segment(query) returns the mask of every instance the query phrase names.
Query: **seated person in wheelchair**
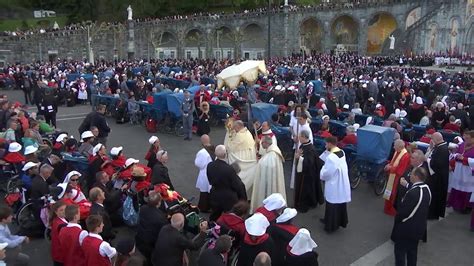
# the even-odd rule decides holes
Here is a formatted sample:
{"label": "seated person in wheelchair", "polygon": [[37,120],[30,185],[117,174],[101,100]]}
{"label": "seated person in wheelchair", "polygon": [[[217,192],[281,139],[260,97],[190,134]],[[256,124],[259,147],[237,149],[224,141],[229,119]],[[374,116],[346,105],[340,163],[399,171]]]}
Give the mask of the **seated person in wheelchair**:
{"label": "seated person in wheelchair", "polygon": [[71,199],[74,203],[79,203],[85,200],[87,201],[87,200],[84,194],[81,189],[80,182],[80,178],[82,174],[76,171],[70,171],[66,176],[64,180],[59,186],[66,189],[64,197],[67,198]]}
{"label": "seated person in wheelchair", "polygon": [[47,164],[44,164],[40,167],[39,174],[32,179],[30,194],[30,198],[34,200],[40,199],[40,198],[49,194],[50,192],[49,185],[47,180],[51,177],[52,174],[54,169],[51,165]]}
{"label": "seated person in wheelchair", "polygon": [[26,159],[20,151],[21,151],[22,147],[23,146],[16,142],[13,142],[8,145],[8,150],[7,154],[1,159],[7,163],[6,167],[4,167],[4,170],[9,171],[15,173],[19,173],[21,169],[22,166],[26,160]]}
{"label": "seated person in wheelchair", "polygon": [[28,191],[31,189],[32,179],[36,176],[38,175],[38,167],[39,163],[29,162],[27,162],[23,167],[21,176],[22,186]]}
{"label": "seated person in wheelchair", "polygon": [[221,214],[221,216],[217,219],[216,223],[226,229],[231,230],[235,233],[234,237],[236,238],[236,242],[240,242],[243,238],[245,234],[245,219],[247,219],[249,215],[250,207],[249,202],[242,200],[236,203],[229,212]]}

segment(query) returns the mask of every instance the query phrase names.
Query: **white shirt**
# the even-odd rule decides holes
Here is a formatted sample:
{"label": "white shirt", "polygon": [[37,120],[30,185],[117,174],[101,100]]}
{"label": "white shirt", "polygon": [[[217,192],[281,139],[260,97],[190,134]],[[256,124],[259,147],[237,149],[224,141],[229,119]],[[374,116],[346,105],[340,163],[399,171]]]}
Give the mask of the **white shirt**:
{"label": "white shirt", "polygon": [[[87,231],[83,230],[82,230],[79,236],[79,241],[80,245],[82,245],[84,238],[88,235]],[[76,223],[69,223],[68,222],[67,227],[77,227],[81,229],[83,228],[78,224]]]}
{"label": "white shirt", "polygon": [[[107,258],[112,259],[117,253],[116,249],[112,247],[111,247],[109,243],[105,241],[104,241],[100,244],[99,249],[99,251],[100,255],[104,257],[109,257]],[[89,236],[92,237],[102,240],[102,238],[100,235],[93,233],[89,233]]]}
{"label": "white shirt", "polygon": [[320,179],[325,181],[324,192],[325,197],[328,202],[334,204],[345,203],[351,201],[351,190],[349,180],[347,163],[344,154],[340,159],[336,154],[326,151],[319,157],[325,162],[320,172]]}
{"label": "white shirt", "polygon": [[209,183],[207,176],[207,166],[212,160],[211,156],[205,148],[202,148],[196,155],[194,163],[195,163],[195,165],[199,170],[198,178],[197,179],[196,186],[200,191],[201,192],[205,192],[209,193],[211,188],[211,186]]}
{"label": "white shirt", "polygon": [[[309,139],[312,144],[313,142],[313,133],[310,127],[309,123],[305,123],[304,125],[299,125],[301,124],[297,123],[293,125],[293,132],[296,132],[298,136],[303,130],[305,130],[309,132]],[[298,148],[300,144],[298,141],[298,144],[295,144],[294,148]],[[298,145],[298,147],[295,146]]]}

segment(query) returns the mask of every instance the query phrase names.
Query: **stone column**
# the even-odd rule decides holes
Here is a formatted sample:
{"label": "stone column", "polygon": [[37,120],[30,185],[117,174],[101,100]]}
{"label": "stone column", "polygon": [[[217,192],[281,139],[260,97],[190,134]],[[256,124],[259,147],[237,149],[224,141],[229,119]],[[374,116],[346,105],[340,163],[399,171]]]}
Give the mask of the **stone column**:
{"label": "stone column", "polygon": [[367,49],[368,29],[368,23],[366,19],[365,18],[361,18],[360,20],[359,31],[358,48],[358,52],[360,55],[364,55],[367,53]]}
{"label": "stone column", "polygon": [[284,30],[284,42],[283,53],[279,53],[280,57],[282,54],[285,58],[286,57],[288,56],[288,52],[289,46],[288,48],[289,38],[288,30],[289,26],[289,6],[286,1],[284,7]]}
{"label": "stone column", "polygon": [[128,28],[127,27],[128,32],[127,37],[128,46],[127,47],[128,59],[130,60],[134,59],[135,53],[135,36],[134,21],[132,20],[127,20],[127,24]]}
{"label": "stone column", "polygon": [[323,36],[321,44],[322,46],[322,52],[324,52],[329,53],[332,48],[332,35],[329,21],[324,21],[323,25],[322,26]]}
{"label": "stone column", "polygon": [[213,35],[212,34],[213,32],[209,27],[206,31],[206,45],[205,58],[208,59],[213,57],[212,52],[213,45],[213,41],[212,39]]}

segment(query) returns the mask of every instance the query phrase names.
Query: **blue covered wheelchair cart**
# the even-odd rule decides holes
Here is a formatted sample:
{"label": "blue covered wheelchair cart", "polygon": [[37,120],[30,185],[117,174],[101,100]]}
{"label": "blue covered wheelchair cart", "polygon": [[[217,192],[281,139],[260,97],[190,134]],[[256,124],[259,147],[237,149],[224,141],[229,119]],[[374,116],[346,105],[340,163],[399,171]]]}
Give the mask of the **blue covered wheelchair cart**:
{"label": "blue covered wheelchair cart", "polygon": [[358,129],[357,133],[358,143],[356,153],[351,154],[349,173],[350,184],[352,189],[358,188],[362,178],[372,184],[376,195],[381,195],[384,193],[387,183],[387,176],[384,169],[391,151],[395,133],[394,129],[390,128],[372,125],[368,125]]}

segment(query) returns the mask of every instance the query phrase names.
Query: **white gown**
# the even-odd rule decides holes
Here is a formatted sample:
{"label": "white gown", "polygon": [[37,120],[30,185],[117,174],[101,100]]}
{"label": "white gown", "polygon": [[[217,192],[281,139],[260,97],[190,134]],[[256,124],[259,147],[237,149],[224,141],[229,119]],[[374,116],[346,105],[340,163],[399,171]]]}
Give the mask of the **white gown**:
{"label": "white gown", "polygon": [[320,175],[321,180],[325,181],[324,190],[325,199],[330,203],[335,204],[350,202],[351,200],[351,190],[349,180],[347,163],[346,162],[345,155],[340,158],[335,154],[326,150],[320,157],[325,163],[321,170]]}
{"label": "white gown", "polygon": [[199,169],[199,173],[198,175],[196,184],[196,188],[198,188],[200,192],[205,192],[209,193],[212,186],[209,183],[207,176],[207,166],[211,161],[212,163],[212,159],[208,152],[205,148],[202,148],[196,155],[195,162],[194,160],[195,166]]}
{"label": "white gown", "polygon": [[272,144],[266,151],[257,164],[251,199],[251,213],[261,206],[264,199],[274,193],[280,193],[286,201],[286,195],[284,175],[283,164],[284,160],[280,150],[275,144]]}

